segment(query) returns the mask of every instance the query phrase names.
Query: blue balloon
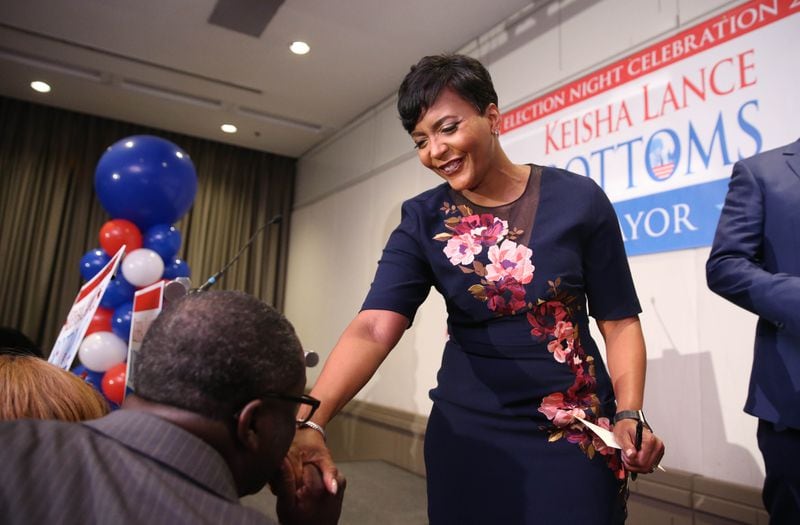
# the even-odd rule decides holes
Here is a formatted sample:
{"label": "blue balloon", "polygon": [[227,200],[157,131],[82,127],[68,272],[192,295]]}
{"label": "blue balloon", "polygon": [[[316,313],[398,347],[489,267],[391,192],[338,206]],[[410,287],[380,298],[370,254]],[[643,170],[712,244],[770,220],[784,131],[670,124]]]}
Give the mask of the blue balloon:
{"label": "blue balloon", "polygon": [[110,282],[103,296],[100,301],[100,305],[106,308],[114,309],[122,303],[128,301],[132,301],[134,297],[135,287],[126,281],[122,275],[122,271],[118,271],[115,277]]}
{"label": "blue balloon", "polygon": [[194,166],[188,155],[176,145],[164,139],[148,135],[137,135],[120,140],[108,148],[100,159],[95,172],[95,190],[104,209],[114,218],[120,218],[132,221],[143,231],[157,224],[172,224],[187,212],[193,202],[197,188],[197,180]]}
{"label": "blue balloon", "polygon": [[175,258],[165,264],[165,269],[162,278],[169,280],[179,277],[191,277],[191,271],[187,262],[179,258]]}
{"label": "blue balloon", "polygon": [[80,273],[83,278],[88,281],[93,277],[110,261],[110,257],[100,248],[96,248],[85,253],[80,260]]}
{"label": "blue balloon", "polygon": [[144,237],[144,247],[152,250],[158,253],[164,261],[166,265],[176,256],[181,244],[181,234],[175,227],[168,224],[154,225],[146,231]]}
{"label": "blue balloon", "polygon": [[72,369],[72,373],[73,373],[95,388],[98,392],[102,392],[102,379],[105,372],[97,372],[89,370],[83,365],[78,365]]}
{"label": "blue balloon", "polygon": [[132,318],[133,302],[131,301],[126,301],[119,305],[114,311],[112,319],[112,331],[115,334],[127,343],[129,339]]}

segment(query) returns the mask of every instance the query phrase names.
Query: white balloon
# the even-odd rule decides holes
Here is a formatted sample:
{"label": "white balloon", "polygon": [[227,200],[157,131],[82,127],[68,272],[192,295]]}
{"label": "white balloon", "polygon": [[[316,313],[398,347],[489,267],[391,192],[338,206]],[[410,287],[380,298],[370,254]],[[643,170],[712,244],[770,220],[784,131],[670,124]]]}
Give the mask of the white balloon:
{"label": "white balloon", "polygon": [[162,277],[164,270],[164,263],[160,255],[155,251],[145,248],[141,248],[132,251],[125,257],[122,263],[122,272],[124,277],[128,282],[137,287],[143,287],[154,283]]}
{"label": "white balloon", "polygon": [[119,363],[125,361],[127,354],[127,344],[122,339],[112,332],[100,331],[91,334],[84,338],[79,348],[78,352],[81,363],[88,369],[97,372],[104,372]]}

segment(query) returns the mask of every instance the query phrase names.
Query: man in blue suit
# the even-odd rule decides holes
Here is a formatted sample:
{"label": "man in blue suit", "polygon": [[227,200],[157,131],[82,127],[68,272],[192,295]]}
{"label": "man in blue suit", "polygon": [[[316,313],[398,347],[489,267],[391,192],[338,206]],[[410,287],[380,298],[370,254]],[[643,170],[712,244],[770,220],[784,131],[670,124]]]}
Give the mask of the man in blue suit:
{"label": "man in blue suit", "polygon": [[764,152],[735,164],[706,270],[708,286],[714,292],[759,316],[756,332],[753,365],[745,411],[759,418],[758,441],[766,465],[766,477],[762,496],[773,523],[800,524],[800,140],[783,147]]}

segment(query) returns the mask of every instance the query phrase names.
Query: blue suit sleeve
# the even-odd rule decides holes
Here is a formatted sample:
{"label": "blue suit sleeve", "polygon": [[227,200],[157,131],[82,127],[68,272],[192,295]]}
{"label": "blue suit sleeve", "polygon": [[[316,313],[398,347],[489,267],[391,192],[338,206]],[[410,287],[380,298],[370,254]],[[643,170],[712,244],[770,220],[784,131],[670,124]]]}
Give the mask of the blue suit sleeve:
{"label": "blue suit sleeve", "polygon": [[401,314],[408,318],[410,327],[418,308],[427,297],[433,281],[431,269],[419,241],[422,231],[419,215],[411,204],[405,202],[402,208],[402,217],[400,225],[391,234],[384,249],[370,290],[362,306],[362,310],[376,309],[393,311]]}
{"label": "blue suit sleeve", "polygon": [[771,273],[763,268],[764,233],[764,189],[746,163],[738,162],[734,167],[725,202],[717,228],[710,256],[706,266],[707,284],[712,291],[741,307],[776,325],[779,329],[784,327],[795,335],[800,335],[800,318],[797,314],[800,309],[800,277],[784,273]]}

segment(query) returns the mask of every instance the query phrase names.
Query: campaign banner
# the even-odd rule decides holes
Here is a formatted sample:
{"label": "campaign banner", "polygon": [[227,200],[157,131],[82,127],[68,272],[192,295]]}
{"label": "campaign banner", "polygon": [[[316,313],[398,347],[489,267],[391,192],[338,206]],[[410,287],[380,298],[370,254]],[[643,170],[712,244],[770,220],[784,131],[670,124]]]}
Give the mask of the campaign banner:
{"label": "campaign banner", "polygon": [[794,57],[800,40],[800,0],[760,0],[747,2],[556,89],[501,115],[502,144],[514,162],[535,162],[572,171],[592,178],[603,188],[616,208],[628,256],[711,245],[734,162],[799,139],[800,101],[796,91],[800,81],[800,61]]}
{"label": "campaign banner", "polygon": [[126,372],[126,394],[130,391],[135,391],[134,364],[145,335],[150,326],[163,309],[165,281],[161,280],[153,284],[136,291],[133,303]]}
{"label": "campaign banner", "polygon": [[53,364],[65,370],[69,370],[104,293],[109,283],[116,272],[125,251],[125,246],[122,246],[110,260],[95,276],[82,286],[71,307],[66,321],[61,330],[51,351],[48,361]]}

